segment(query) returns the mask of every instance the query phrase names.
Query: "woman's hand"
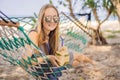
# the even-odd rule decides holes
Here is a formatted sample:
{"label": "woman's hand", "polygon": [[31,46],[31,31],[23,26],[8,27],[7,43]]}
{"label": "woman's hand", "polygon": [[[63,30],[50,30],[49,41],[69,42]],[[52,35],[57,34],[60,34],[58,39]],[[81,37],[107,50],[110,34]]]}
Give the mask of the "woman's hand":
{"label": "woman's hand", "polygon": [[48,59],[52,62],[51,63],[57,67],[59,67],[59,65],[60,61],[58,60],[56,56],[52,55],[47,55]]}

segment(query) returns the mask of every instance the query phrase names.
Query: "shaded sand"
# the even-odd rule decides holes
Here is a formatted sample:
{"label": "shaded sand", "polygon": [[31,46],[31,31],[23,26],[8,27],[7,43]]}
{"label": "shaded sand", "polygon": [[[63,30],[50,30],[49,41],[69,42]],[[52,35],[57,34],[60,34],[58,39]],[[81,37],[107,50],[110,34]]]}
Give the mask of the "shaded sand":
{"label": "shaded sand", "polygon": [[[120,80],[120,45],[107,45],[103,46],[90,46],[85,49],[84,53],[87,57],[88,56],[97,62],[98,63],[94,66],[90,64],[82,64],[81,62],[80,66],[76,67],[75,69],[71,69],[67,71],[63,72],[63,76],[59,78],[61,79],[59,80]],[[19,67],[12,66],[7,63],[5,63],[1,58],[0,61],[1,59],[0,66],[0,80],[35,80],[23,70]]]}
{"label": "shaded sand", "polygon": [[[63,78],[62,76],[60,80],[120,80],[120,45],[107,45],[105,46],[90,46],[87,48],[86,49],[84,52],[84,54],[88,56],[94,60],[98,62],[97,63],[95,66],[93,66],[89,64],[80,64],[80,66],[76,68],[69,72],[72,72],[70,73],[66,73],[65,71]],[[66,79],[64,78],[67,77]]]}

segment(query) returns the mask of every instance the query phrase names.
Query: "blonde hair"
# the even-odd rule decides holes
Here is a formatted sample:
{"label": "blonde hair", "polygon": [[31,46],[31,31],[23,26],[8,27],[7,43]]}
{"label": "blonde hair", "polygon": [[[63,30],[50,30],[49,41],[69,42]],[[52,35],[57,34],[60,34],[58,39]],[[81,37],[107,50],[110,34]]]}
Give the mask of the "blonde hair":
{"label": "blonde hair", "polygon": [[44,37],[44,33],[42,27],[43,29],[43,19],[45,12],[47,8],[54,8],[56,11],[58,15],[59,18],[59,14],[58,11],[53,5],[49,4],[48,4],[46,5],[45,5],[41,8],[38,16],[38,20],[36,25],[38,33],[39,33],[38,43],[38,47],[39,47],[43,46],[46,53],[47,54],[53,54],[53,56],[58,49],[59,43],[59,36],[58,31],[59,33],[59,26],[58,28],[59,23],[58,23],[56,28],[54,29],[56,30],[51,31],[50,34],[49,39],[50,53],[48,53],[48,50],[44,43],[45,42]]}

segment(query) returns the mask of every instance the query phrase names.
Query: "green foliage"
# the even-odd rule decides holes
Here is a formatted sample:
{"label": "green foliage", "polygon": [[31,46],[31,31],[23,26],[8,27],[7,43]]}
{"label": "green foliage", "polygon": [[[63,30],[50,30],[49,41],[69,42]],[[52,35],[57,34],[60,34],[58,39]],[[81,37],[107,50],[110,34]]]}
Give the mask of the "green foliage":
{"label": "green foliage", "polygon": [[66,7],[68,5],[64,3],[63,2],[63,6]]}
{"label": "green foliage", "polygon": [[49,2],[51,5],[52,3],[53,5],[52,0],[49,0]]}
{"label": "green foliage", "polygon": [[97,4],[93,1],[95,0],[87,0],[85,3],[85,7],[86,5],[90,7],[88,8],[92,8],[93,9],[97,7]]}
{"label": "green foliage", "polygon": [[109,12],[114,14],[115,16],[116,10],[115,12],[115,8],[111,1],[112,0],[103,0],[103,4],[102,4],[104,8],[106,8]]}
{"label": "green foliage", "polygon": [[110,0],[103,0],[103,6],[107,8],[109,7],[107,6],[111,4],[109,4]]}

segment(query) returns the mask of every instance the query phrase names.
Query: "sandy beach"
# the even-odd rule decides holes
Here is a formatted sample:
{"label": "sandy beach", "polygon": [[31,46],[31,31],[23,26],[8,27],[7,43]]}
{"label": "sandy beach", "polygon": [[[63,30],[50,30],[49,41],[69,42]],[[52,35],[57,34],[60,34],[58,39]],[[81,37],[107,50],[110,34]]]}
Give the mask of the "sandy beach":
{"label": "sandy beach", "polygon": [[[102,46],[91,46],[87,47],[83,54],[89,57],[97,62],[98,63],[94,66],[90,64],[81,64],[77,67],[75,69],[71,69],[67,71],[63,72],[63,76],[59,78],[61,79],[58,80],[120,80],[120,53],[119,55],[120,49],[120,45],[106,45]],[[0,80],[35,80],[32,77],[19,67],[15,66],[11,66],[11,65],[5,62],[1,59],[0,66],[1,64],[0,69]]]}

